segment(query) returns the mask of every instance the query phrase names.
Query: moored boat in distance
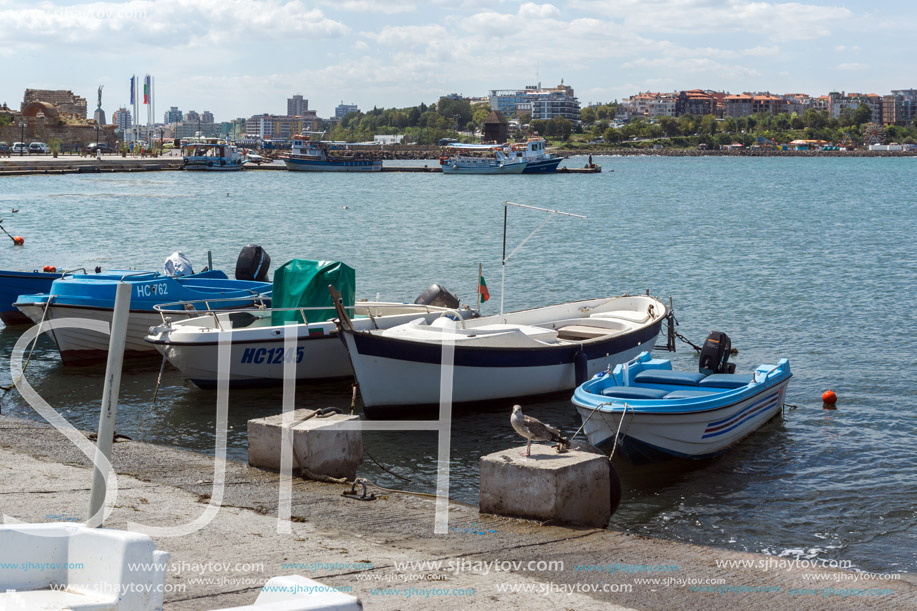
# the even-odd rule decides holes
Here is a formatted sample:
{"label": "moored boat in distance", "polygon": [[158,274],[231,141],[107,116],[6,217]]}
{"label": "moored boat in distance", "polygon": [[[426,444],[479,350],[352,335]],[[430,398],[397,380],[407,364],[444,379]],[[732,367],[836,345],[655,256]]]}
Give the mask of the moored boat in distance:
{"label": "moored boat in distance", "polygon": [[215,138],[208,139],[196,139],[183,147],[183,166],[185,170],[206,171],[232,171],[241,170],[245,161],[244,157],[236,146]]}
{"label": "moored boat in distance", "polygon": [[510,158],[502,145],[452,144],[440,159],[440,163],[444,174],[520,174],[524,172],[528,164],[523,158]]}
{"label": "moored boat in distance", "polygon": [[660,301],[650,296],[626,296],[586,300],[454,322],[443,317],[432,322],[416,321],[383,330],[363,330],[351,322],[343,310],[338,311],[342,337],[345,341],[367,414],[386,408],[435,405],[439,402],[444,344],[454,343],[452,402],[457,403],[510,399],[553,393],[571,389],[598,371],[630,359],[654,345],[668,308]]}
{"label": "moored boat in distance", "polygon": [[511,159],[523,159],[527,164],[522,173],[527,174],[538,174],[555,173],[562,160],[558,155],[546,152],[546,141],[542,138],[530,138],[525,142],[510,144],[506,145],[506,155]]}
{"label": "moored boat in distance", "polygon": [[311,135],[293,135],[290,155],[281,158],[288,170],[297,171],[373,172],[379,172],[382,168],[382,158],[373,155],[371,151],[356,150],[349,144],[345,142],[319,141],[312,141]]}
{"label": "moored boat in distance", "polygon": [[572,400],[584,423],[583,429],[590,443],[610,449],[616,444],[634,464],[641,464],[675,457],[710,458],[725,452],[779,413],[784,405],[786,388],[791,376],[788,359],[782,359],[775,365],[761,365],[749,374],[673,371],[670,360],[653,358],[647,353],[642,353],[633,361],[598,374],[577,388]]}

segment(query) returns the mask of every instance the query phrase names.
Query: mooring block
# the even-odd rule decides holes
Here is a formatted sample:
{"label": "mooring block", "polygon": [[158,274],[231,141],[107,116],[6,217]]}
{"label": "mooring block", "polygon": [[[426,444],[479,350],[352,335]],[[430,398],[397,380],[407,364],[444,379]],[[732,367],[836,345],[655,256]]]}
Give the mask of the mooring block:
{"label": "mooring block", "polygon": [[607,456],[573,450],[559,454],[551,446],[533,443],[530,458],[520,455],[526,447],[512,448],[488,455],[480,458],[480,512],[574,525],[603,528],[607,526],[612,513],[610,498],[610,473]]}
{"label": "mooring block", "polygon": [[[344,477],[351,479],[355,476],[357,467],[362,463],[362,435],[360,430],[349,430],[341,428],[340,423],[360,420],[357,416],[337,414],[325,417],[314,416],[316,410],[300,409],[294,411],[291,426],[294,470],[302,468],[316,474],[337,478]],[[280,471],[283,414],[272,416],[248,421],[248,461],[250,465]]]}

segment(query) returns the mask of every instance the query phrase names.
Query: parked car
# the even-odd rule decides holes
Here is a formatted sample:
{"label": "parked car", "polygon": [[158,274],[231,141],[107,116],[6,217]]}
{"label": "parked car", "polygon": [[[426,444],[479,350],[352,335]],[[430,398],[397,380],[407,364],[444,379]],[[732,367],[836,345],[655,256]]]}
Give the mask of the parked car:
{"label": "parked car", "polygon": [[45,143],[39,142],[34,142],[29,145],[28,150],[29,154],[50,154],[50,148]]}
{"label": "parked car", "polygon": [[4,142],[0,142],[0,156],[9,156],[11,152],[11,148],[8,143]]}
{"label": "parked car", "polygon": [[16,142],[13,144],[12,151],[13,153],[20,154],[28,152],[28,145],[22,142]]}
{"label": "parked car", "polygon": [[112,153],[113,151],[112,147],[104,143],[90,143],[87,147],[86,151],[93,153],[93,154],[100,150],[103,153]]}

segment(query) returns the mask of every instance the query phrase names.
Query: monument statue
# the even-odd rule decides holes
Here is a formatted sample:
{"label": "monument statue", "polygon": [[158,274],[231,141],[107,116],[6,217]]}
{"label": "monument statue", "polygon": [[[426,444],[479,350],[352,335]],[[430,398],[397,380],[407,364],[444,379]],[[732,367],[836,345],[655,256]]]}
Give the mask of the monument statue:
{"label": "monument statue", "polygon": [[94,113],[94,119],[98,125],[102,125],[106,124],[106,119],[104,110],[101,109],[102,103],[102,91],[104,86],[100,85],[98,89],[97,108]]}

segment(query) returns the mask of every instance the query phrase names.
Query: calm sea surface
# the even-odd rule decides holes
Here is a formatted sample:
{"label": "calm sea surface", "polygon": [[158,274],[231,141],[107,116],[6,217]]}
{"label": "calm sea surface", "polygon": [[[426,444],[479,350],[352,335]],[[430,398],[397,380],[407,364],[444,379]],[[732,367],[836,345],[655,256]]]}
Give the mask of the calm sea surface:
{"label": "calm sea surface", "polygon": [[[615,458],[625,497],[611,527],[639,534],[792,557],[849,560],[858,568],[876,571],[917,570],[917,336],[916,159],[597,158],[607,171],[601,175],[511,176],[500,177],[405,174],[350,175],[253,172],[219,175],[172,173],[8,177],[0,181],[0,214],[8,231],[26,237],[23,249],[0,243],[0,269],[96,267],[158,269],[171,251],[183,250],[200,269],[212,249],[216,266],[232,273],[238,252],[245,243],[261,243],[277,265],[293,257],[342,260],[357,270],[357,297],[412,301],[429,283],[440,282],[467,300],[473,300],[478,262],[482,264],[492,296],[483,312],[499,311],[503,200],[584,214],[588,220],[555,217],[507,264],[506,310],[649,289],[654,295],[673,298],[681,333],[699,345],[711,329],[727,331],[739,353],[734,359],[741,371],[787,356],[795,373],[786,398],[792,407],[724,457],[702,462],[673,462],[637,468]],[[167,366],[157,403],[152,402],[159,361],[126,365],[116,430],[132,438],[204,452],[213,452],[215,393],[197,389]],[[33,387],[79,428],[97,428],[103,368],[64,369],[49,341],[40,343],[27,372]],[[479,456],[520,442],[508,423],[510,403],[505,407],[457,414],[453,430],[452,496],[476,504]],[[364,445],[376,460],[412,482],[399,481],[367,460],[360,472],[381,485],[434,492],[436,443],[434,433],[368,434]],[[246,460],[246,420],[280,412],[280,389],[233,391],[230,406],[230,457]],[[349,382],[298,387],[297,406],[350,406]],[[526,412],[573,433],[580,421],[567,400],[526,404]],[[540,213],[511,208],[508,246],[513,247],[546,218]],[[0,384],[9,384],[8,356],[19,333],[0,327]],[[37,417],[14,390],[1,398],[3,414]],[[830,387],[840,396],[837,412],[822,411],[820,394]],[[696,367],[695,351],[680,343],[675,366]]]}

